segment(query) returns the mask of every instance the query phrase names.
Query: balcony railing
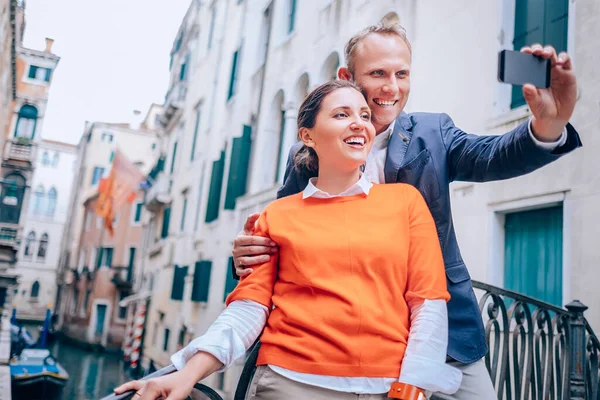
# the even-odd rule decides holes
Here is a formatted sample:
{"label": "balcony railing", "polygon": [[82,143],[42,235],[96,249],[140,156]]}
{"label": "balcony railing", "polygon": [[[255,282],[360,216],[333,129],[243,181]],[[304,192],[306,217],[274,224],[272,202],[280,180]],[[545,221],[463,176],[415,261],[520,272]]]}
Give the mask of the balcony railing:
{"label": "balcony railing", "polygon": [[126,266],[114,266],[111,268],[115,271],[113,277],[112,281],[118,288],[125,289],[131,289],[133,286],[133,278],[132,269]]}
{"label": "balcony railing", "polygon": [[147,209],[153,212],[157,212],[159,209],[172,201],[172,198],[170,194],[170,184],[169,177],[164,173],[160,173],[157,178],[153,185],[147,190],[145,204]]}
{"label": "balcony railing", "polygon": [[[473,288],[482,292],[479,303],[486,329],[486,340],[489,346],[485,361],[499,400],[584,400],[600,400],[599,381],[600,342],[584,317],[586,306],[576,300],[570,303],[563,309],[527,296],[479,282],[473,281]],[[250,350],[234,396],[234,400],[244,400],[255,368],[259,343]],[[222,399],[215,391],[203,385],[197,385],[188,399]],[[144,379],[166,375],[176,371],[172,365],[155,372]],[[132,399],[134,391],[120,396],[110,395],[101,400],[119,400]]]}
{"label": "balcony railing", "polygon": [[23,161],[32,163],[35,159],[36,153],[36,145],[28,140],[16,139],[11,139],[6,142],[4,156],[4,160],[10,160]]}
{"label": "balcony railing", "polygon": [[162,123],[167,126],[177,110],[182,109],[184,105],[187,94],[187,81],[180,81],[173,84],[165,97],[164,112],[162,118]]}
{"label": "balcony railing", "polygon": [[18,248],[19,244],[19,228],[13,224],[0,224],[0,246]]}

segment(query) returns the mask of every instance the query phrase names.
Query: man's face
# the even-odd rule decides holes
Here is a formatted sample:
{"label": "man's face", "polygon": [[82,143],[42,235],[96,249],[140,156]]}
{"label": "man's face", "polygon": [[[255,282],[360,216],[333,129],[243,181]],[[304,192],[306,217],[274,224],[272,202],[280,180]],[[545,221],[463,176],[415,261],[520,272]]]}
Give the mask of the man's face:
{"label": "man's face", "polygon": [[354,63],[354,81],[361,88],[372,111],[372,121],[377,133],[381,133],[397,118],[404,108],[407,102],[410,90],[410,77],[411,55],[409,49],[403,40],[395,35],[370,34],[359,43],[355,52]]}

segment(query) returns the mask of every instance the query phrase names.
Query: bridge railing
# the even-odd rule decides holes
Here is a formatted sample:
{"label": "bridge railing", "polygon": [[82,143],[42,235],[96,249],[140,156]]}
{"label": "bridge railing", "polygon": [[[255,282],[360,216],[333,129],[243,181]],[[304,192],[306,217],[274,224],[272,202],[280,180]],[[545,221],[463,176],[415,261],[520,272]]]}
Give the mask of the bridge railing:
{"label": "bridge railing", "polygon": [[[479,304],[485,326],[486,338],[489,348],[485,361],[499,400],[544,400],[548,399],[591,400],[600,400],[600,342],[585,318],[584,313],[588,307],[576,300],[561,308],[515,292],[479,282],[473,281],[473,286],[479,293]],[[251,379],[259,346],[255,346],[250,352],[238,384],[234,400],[244,400]],[[215,391],[204,385],[197,384],[190,396],[190,400],[203,399],[216,400],[221,398]],[[175,368],[171,365],[143,378],[147,379],[175,372]],[[127,400],[133,397],[132,392],[121,396],[111,395],[101,400]]]}

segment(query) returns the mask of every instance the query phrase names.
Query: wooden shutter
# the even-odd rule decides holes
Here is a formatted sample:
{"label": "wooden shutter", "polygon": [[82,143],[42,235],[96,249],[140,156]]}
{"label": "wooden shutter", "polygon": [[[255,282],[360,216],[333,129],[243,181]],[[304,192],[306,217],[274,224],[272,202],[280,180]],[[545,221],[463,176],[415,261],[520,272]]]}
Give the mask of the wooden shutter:
{"label": "wooden shutter", "polygon": [[174,144],[172,156],[170,171],[171,174],[173,174],[175,166],[176,159],[177,149],[178,142],[175,142]]}
{"label": "wooden shutter", "polygon": [[196,118],[193,136],[192,148],[191,150],[190,161],[193,161],[195,157],[195,153],[197,138],[199,127],[201,115],[200,109],[199,106],[196,110]]}
{"label": "wooden shutter", "polygon": [[288,33],[294,32],[295,24],[296,4],[296,0],[288,0],[290,1],[290,5],[289,24]]}
{"label": "wooden shutter", "polygon": [[171,295],[171,299],[179,301],[183,300],[184,289],[185,283],[185,278],[187,274],[188,267],[186,266],[180,267],[175,264],[174,269],[172,287]]}
{"label": "wooden shutter", "polygon": [[569,4],[568,0],[546,0],[545,4],[544,35],[544,45],[550,45],[554,46],[557,52],[567,51],[568,21],[568,10]]}
{"label": "wooden shutter", "polygon": [[232,98],[235,93],[235,87],[237,71],[237,66],[239,53],[239,49],[234,52],[233,56],[231,73],[230,76],[230,80],[228,94],[228,100]]}
{"label": "wooden shutter", "polygon": [[[544,19],[544,6],[545,0],[515,0],[515,24],[513,46],[516,51],[520,50],[524,46],[536,43],[543,43],[544,35],[543,31]],[[521,86],[512,86],[512,93],[511,108],[516,108],[525,104]]]}
{"label": "wooden shutter", "polygon": [[171,209],[172,208],[168,207],[164,209],[163,213],[163,217],[161,233],[161,238],[165,238],[168,237],[170,220]]}
{"label": "wooden shutter", "polygon": [[195,302],[207,302],[209,294],[211,272],[212,268],[212,261],[205,260],[203,261],[199,261],[195,263],[195,267],[193,285],[192,291],[191,300]]}
{"label": "wooden shutter", "polygon": [[134,268],[135,264],[136,248],[134,247],[130,247],[129,252],[129,257],[128,268],[127,277],[128,281],[131,281],[133,277]]}
{"label": "wooden shutter", "polygon": [[[544,45],[553,45],[558,52],[567,50],[568,20],[568,0],[516,0],[515,5],[515,23],[514,38],[513,42],[514,50],[519,51],[522,47],[538,43]],[[523,97],[521,86],[513,86],[512,91],[511,109],[524,105],[526,103]]]}
{"label": "wooden shutter", "polygon": [[562,237],[563,223],[563,210],[561,206],[516,213],[506,215],[505,224],[505,255],[504,287],[562,307],[562,255],[563,241]]}
{"label": "wooden shutter", "polygon": [[113,249],[114,248],[107,248],[105,249],[106,255],[106,266],[111,267],[112,267]]}
{"label": "wooden shutter", "polygon": [[234,210],[237,197],[243,196],[246,192],[247,178],[251,152],[252,142],[251,134],[252,129],[249,125],[244,125],[242,137],[233,139],[232,151],[225,201],[225,209]]}
{"label": "wooden shutter", "polygon": [[218,219],[223,178],[224,168],[225,153],[223,150],[219,160],[213,162],[213,167],[212,167],[210,188],[207,205],[205,222],[209,223],[217,219]]}
{"label": "wooden shutter", "polygon": [[104,248],[100,247],[99,246],[96,262],[96,269],[102,266],[102,264]]}

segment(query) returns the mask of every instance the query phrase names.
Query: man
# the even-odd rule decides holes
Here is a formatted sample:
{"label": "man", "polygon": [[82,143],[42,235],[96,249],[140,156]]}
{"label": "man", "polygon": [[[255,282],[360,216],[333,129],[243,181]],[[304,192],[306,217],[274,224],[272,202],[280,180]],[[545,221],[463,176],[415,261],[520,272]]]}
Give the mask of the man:
{"label": "man", "polygon": [[[403,28],[396,24],[388,25],[380,24],[368,28],[349,40],[345,49],[347,66],[339,71],[338,78],[354,81],[363,91],[372,112],[372,120],[377,136],[366,164],[365,173],[373,183],[387,183],[403,182],[415,186],[423,195],[435,220],[444,258],[448,287],[451,297],[448,306],[449,327],[448,362],[463,372],[461,388],[453,395],[434,394],[434,399],[492,399],[496,396],[483,360],[487,350],[481,316],[467,269],[461,257],[452,222],[449,183],[456,180],[482,182],[511,178],[531,172],[582,146],[578,134],[568,122],[572,115],[577,95],[576,80],[569,57],[565,52],[558,55],[552,47],[536,44],[521,51],[552,60],[552,78],[550,89],[537,89],[531,85],[524,85],[523,94],[533,115],[530,120],[502,136],[484,136],[470,135],[455,127],[451,119],[445,114],[414,113],[409,115],[403,112],[410,90],[411,48]],[[250,266],[266,262],[269,256],[277,252],[275,244],[264,238],[251,236],[258,214],[248,217],[243,230],[234,242],[233,256],[237,274],[243,276],[251,272]],[[293,165],[293,156],[301,145],[297,144],[291,149],[283,185],[278,192],[279,198],[303,191],[310,177],[300,175]]]}

